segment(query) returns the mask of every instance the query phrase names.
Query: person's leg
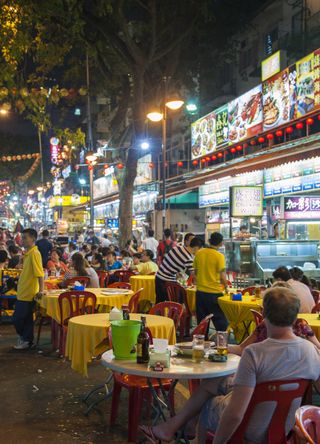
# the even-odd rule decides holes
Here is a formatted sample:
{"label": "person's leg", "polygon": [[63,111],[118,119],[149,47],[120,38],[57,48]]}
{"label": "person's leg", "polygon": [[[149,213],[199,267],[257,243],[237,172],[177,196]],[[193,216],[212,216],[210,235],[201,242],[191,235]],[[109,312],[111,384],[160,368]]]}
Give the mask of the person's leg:
{"label": "person's leg", "polygon": [[14,315],[13,316],[13,323],[18,334],[24,342],[32,343],[33,339],[33,315],[34,301],[21,301],[17,300],[16,302]]}
{"label": "person's leg", "polygon": [[165,281],[157,277],[155,279],[156,298],[156,304],[167,300],[167,293],[165,285]]}
{"label": "person's leg", "polygon": [[213,315],[214,315],[212,320],[216,330],[219,331],[226,331],[228,326],[228,322],[225,316],[218,303],[218,299],[221,295],[214,294],[212,297],[211,301],[212,305],[212,311]]}
{"label": "person's leg", "polygon": [[157,438],[165,441],[169,441],[173,439],[175,433],[192,419],[199,414],[202,408],[211,397],[218,394],[220,385],[226,378],[216,378],[204,381],[194,393],[191,396],[178,414],[171,418],[170,418],[165,422],[155,426],[152,429],[154,434]]}
{"label": "person's leg", "polygon": [[206,295],[205,293],[200,291],[196,291],[196,308],[197,324],[198,324],[210,313],[207,313],[206,306]]}
{"label": "person's leg", "polygon": [[30,301],[32,302],[27,302],[27,310],[25,322],[23,336],[22,334],[24,342],[29,342],[29,344],[32,344],[34,337],[34,325],[33,314],[35,303],[34,301]]}
{"label": "person's leg", "polygon": [[14,327],[15,327],[17,333],[22,339],[24,328],[26,314],[25,305],[24,301],[21,301],[17,300],[15,304],[15,310],[12,318]]}

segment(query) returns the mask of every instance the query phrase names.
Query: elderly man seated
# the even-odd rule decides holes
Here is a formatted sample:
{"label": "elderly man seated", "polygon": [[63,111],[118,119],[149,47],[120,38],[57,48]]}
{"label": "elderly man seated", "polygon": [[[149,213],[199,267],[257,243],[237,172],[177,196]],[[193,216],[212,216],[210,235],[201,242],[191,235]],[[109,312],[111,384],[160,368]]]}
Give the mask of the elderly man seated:
{"label": "elderly man seated", "polygon": [[[264,313],[264,319],[269,337],[264,341],[248,345],[243,351],[237,372],[234,378],[218,378],[203,383],[192,395],[180,412],[166,422],[151,428],[140,427],[144,434],[152,441],[160,439],[164,441],[171,441],[177,431],[200,414],[198,426],[198,443],[205,443],[207,429],[216,431],[213,444],[225,444],[235,432],[243,419],[256,385],[260,383],[274,380],[305,379],[315,380],[320,388],[320,352],[311,342],[295,335],[292,328],[299,312],[300,301],[292,289],[279,287],[273,287],[265,292],[263,303]],[[252,444],[263,444],[266,440],[266,435],[270,419],[270,404],[262,405],[257,407],[245,433],[245,442]],[[287,433],[294,425],[294,410],[287,420]]]}
{"label": "elderly man seated", "polygon": [[152,251],[148,249],[142,253],[141,258],[141,262],[137,263],[138,264],[134,263],[134,264],[131,268],[138,271],[140,275],[147,275],[155,273],[158,271],[158,267],[156,263],[154,262],[153,261],[154,255]]}

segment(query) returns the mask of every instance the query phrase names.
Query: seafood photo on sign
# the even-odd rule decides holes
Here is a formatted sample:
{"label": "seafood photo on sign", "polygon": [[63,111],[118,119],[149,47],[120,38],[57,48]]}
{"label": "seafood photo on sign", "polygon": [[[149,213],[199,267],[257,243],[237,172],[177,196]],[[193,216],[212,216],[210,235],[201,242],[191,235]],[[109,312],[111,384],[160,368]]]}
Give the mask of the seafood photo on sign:
{"label": "seafood photo on sign", "polygon": [[264,126],[264,130],[274,128],[289,121],[290,102],[289,101],[289,73],[287,69],[266,80],[263,84],[262,91],[263,89],[263,108]]}

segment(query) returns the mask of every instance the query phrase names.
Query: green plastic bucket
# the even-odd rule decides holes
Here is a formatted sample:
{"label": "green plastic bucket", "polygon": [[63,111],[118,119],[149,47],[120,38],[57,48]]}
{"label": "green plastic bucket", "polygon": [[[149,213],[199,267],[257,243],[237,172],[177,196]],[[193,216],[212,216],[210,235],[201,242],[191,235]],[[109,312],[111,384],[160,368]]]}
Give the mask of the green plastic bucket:
{"label": "green plastic bucket", "polygon": [[137,338],[140,332],[141,326],[141,321],[125,320],[117,320],[115,321],[111,321],[112,335],[112,343],[114,355],[116,359],[125,360],[136,360],[136,350]]}

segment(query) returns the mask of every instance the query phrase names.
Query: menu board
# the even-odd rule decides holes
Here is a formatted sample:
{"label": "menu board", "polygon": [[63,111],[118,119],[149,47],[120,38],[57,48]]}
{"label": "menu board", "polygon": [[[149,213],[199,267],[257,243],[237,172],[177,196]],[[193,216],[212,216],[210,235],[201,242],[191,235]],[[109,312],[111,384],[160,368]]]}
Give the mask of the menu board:
{"label": "menu board", "polygon": [[261,75],[262,81],[264,81],[280,71],[281,67],[281,51],[279,50],[270,56],[266,59],[262,61],[261,66]]}
{"label": "menu board", "polygon": [[263,213],[263,186],[234,186],[230,188],[230,201],[231,205],[230,210],[230,217],[262,217]]}
{"label": "menu board", "polygon": [[320,219],[320,196],[314,196],[310,197],[308,196],[294,196],[290,197],[284,197],[284,220],[301,219]]}
{"label": "menu board", "polygon": [[216,143],[217,147],[220,147],[224,145],[228,144],[228,107],[229,106],[225,105],[224,106],[220,108],[215,111],[216,119]]}
{"label": "menu board", "polygon": [[272,129],[289,121],[290,102],[289,101],[289,73],[288,69],[286,69],[264,82],[262,87],[263,93],[263,126],[264,130]]}
{"label": "menu board", "polygon": [[215,113],[213,112],[209,114],[198,120],[191,125],[191,148],[192,160],[197,158],[213,152],[216,148],[216,120]]}
{"label": "menu board", "polygon": [[228,104],[229,135],[229,143],[233,144],[257,134],[263,130],[262,96],[262,84],[259,85]]}

